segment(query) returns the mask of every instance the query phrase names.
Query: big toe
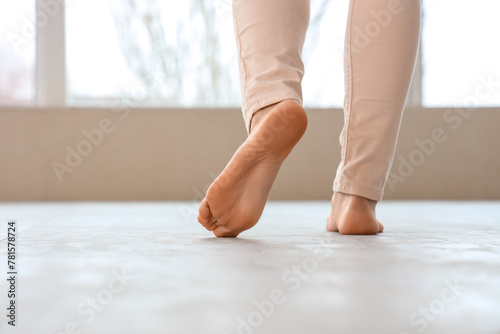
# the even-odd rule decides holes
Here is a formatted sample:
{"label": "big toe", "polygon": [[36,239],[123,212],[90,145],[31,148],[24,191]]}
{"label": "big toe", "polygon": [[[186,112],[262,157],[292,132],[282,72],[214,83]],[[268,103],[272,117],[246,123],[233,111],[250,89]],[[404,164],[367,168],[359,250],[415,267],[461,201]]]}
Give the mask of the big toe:
{"label": "big toe", "polygon": [[205,199],[203,199],[199,206],[199,211],[198,220],[201,225],[208,229],[208,225],[209,226],[214,223],[215,218],[212,216],[210,208],[208,202],[205,197]]}
{"label": "big toe", "polygon": [[238,236],[240,232],[234,231],[224,226],[217,226],[213,231],[213,232],[216,237],[236,237]]}
{"label": "big toe", "polygon": [[377,220],[379,227],[379,233],[383,232],[384,229],[384,225],[378,220]]}

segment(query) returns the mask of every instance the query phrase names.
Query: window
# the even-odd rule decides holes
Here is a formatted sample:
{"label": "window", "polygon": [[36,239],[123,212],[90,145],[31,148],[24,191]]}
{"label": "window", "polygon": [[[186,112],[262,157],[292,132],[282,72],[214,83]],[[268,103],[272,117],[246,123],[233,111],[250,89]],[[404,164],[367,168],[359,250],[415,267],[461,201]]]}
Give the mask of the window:
{"label": "window", "polygon": [[[66,47],[68,66],[68,100],[70,104],[95,103],[108,103],[118,98],[132,98],[143,105],[192,107],[199,106],[237,106],[239,102],[239,82],[230,1],[210,1],[202,0],[180,1],[176,0],[156,1],[85,0],[72,3],[67,6],[67,24]],[[92,16],[92,24],[88,23]]]}
{"label": "window", "polygon": [[347,20],[348,6],[349,2],[342,0],[312,0],[311,4],[310,23],[303,51],[303,58],[305,66],[305,75],[303,81],[303,97],[305,106],[323,108],[340,107],[343,105],[344,95],[344,85],[343,62],[344,43],[345,29]]}
{"label": "window", "polygon": [[[111,101],[122,98],[132,98],[139,101],[141,105],[196,107],[211,106],[234,107],[239,106],[240,92],[236,47],[231,10],[231,0],[151,1],[126,1],[112,0],[105,2],[97,0],[86,0],[67,4],[66,49],[68,68],[68,101],[71,105],[92,104],[107,104]],[[311,24],[304,55],[307,68],[304,84],[304,99],[306,104],[317,107],[340,106],[343,100],[342,48],[348,3],[344,1],[312,1]],[[92,16],[92,26],[87,20]],[[330,32],[318,34],[319,30]]]}
{"label": "window", "polygon": [[[240,102],[240,88],[230,0],[132,0],[128,1],[112,0],[66,0],[64,7],[61,0],[0,0],[0,105],[108,106],[123,99],[133,99],[136,106],[165,107],[237,107]],[[423,0],[424,16],[420,60],[415,73],[414,90],[411,101],[426,107],[445,107],[463,104],[479,85],[489,82],[477,104],[481,106],[500,106],[500,67],[496,64],[500,56],[500,44],[495,32],[500,31],[500,21],[495,18],[500,9],[498,0]],[[341,107],[343,102],[343,45],[348,6],[348,0],[311,0],[311,20],[303,54],[306,70],[303,85],[304,103],[310,107]],[[39,44],[35,49],[35,39]]]}
{"label": "window", "polygon": [[35,75],[34,71],[35,57],[34,51],[35,39],[34,14],[35,10],[33,1],[25,0],[7,1],[9,0],[0,0],[0,105],[28,105],[33,104],[35,95]]}
{"label": "window", "polygon": [[[497,16],[500,11],[500,2],[496,0],[424,0],[424,15],[422,37],[422,104],[427,107],[442,107],[469,104],[469,97],[476,95],[476,88],[489,81],[490,85],[486,84],[472,103],[481,106],[487,106],[500,105],[500,68],[498,64],[500,57],[500,40],[498,36],[500,29],[500,21]],[[490,83],[495,82],[496,86]]]}

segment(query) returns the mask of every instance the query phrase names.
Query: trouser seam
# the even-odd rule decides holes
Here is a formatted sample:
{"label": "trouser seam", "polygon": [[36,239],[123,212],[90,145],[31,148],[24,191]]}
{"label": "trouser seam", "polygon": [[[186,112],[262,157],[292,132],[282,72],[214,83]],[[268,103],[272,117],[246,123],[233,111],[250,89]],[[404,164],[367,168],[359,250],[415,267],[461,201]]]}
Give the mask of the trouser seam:
{"label": "trouser seam", "polygon": [[238,56],[241,62],[243,70],[243,89],[242,93],[246,96],[248,96],[247,87],[247,73],[246,62],[243,56],[242,57],[240,31],[238,21],[236,16],[235,1],[232,1],[233,17],[235,29],[236,39],[237,40]]}
{"label": "trouser seam", "polygon": [[[344,112],[346,113],[345,120],[344,147],[342,159],[341,173],[342,173],[347,161],[349,155],[348,152],[350,146],[349,143],[349,135],[351,119],[352,107],[353,83],[352,76],[353,78],[352,59],[351,47],[352,39],[352,19],[354,8],[354,0],[350,0],[350,4],[348,22],[347,21],[348,29],[348,38],[345,45],[347,56],[347,69],[346,74],[348,78],[348,95],[346,99],[347,105],[348,106],[344,106]],[[343,178],[340,178],[339,183],[343,184],[344,182]]]}

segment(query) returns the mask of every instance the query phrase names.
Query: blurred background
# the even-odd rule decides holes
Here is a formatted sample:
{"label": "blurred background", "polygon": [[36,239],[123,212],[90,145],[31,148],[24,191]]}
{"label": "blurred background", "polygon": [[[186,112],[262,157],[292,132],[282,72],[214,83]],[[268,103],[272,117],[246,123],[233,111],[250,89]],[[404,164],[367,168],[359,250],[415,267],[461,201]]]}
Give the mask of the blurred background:
{"label": "blurred background", "polygon": [[[145,1],[95,0],[0,0],[0,171],[0,200],[187,200],[199,198],[246,136],[240,113],[239,79],[230,0]],[[424,0],[421,45],[392,174],[385,198],[404,199],[500,199],[500,159],[496,153],[500,139],[497,127],[500,122],[500,44],[498,40],[500,3],[495,0]],[[304,99],[311,121],[306,135],[285,165],[271,194],[272,199],[327,199],[331,194],[331,186],[339,157],[338,137],[342,125],[343,79],[343,45],[348,0],[312,0],[310,26],[303,54],[306,71],[303,83]],[[435,129],[443,133],[441,143],[433,139]]]}

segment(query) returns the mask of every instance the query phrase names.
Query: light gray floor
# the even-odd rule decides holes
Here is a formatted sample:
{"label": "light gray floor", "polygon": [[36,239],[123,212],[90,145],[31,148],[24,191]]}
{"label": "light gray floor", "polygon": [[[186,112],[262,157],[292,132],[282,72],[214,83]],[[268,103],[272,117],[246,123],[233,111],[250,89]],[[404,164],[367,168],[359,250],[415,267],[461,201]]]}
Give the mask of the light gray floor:
{"label": "light gray floor", "polygon": [[[18,325],[14,330],[6,325],[5,308],[2,303],[0,333],[68,333],[176,333],[221,333],[382,333],[499,334],[500,327],[500,202],[386,202],[379,205],[379,216],[386,226],[386,232],[377,236],[344,236],[324,231],[325,218],[329,211],[329,202],[275,202],[268,204],[259,225],[235,239],[216,239],[195,222],[195,205],[188,203],[102,203],[0,204],[0,240],[5,238],[8,219],[16,219],[21,230],[18,236]],[[1,240],[1,269],[6,272],[6,240]],[[6,300],[6,280],[2,279],[0,287],[1,300]]]}

